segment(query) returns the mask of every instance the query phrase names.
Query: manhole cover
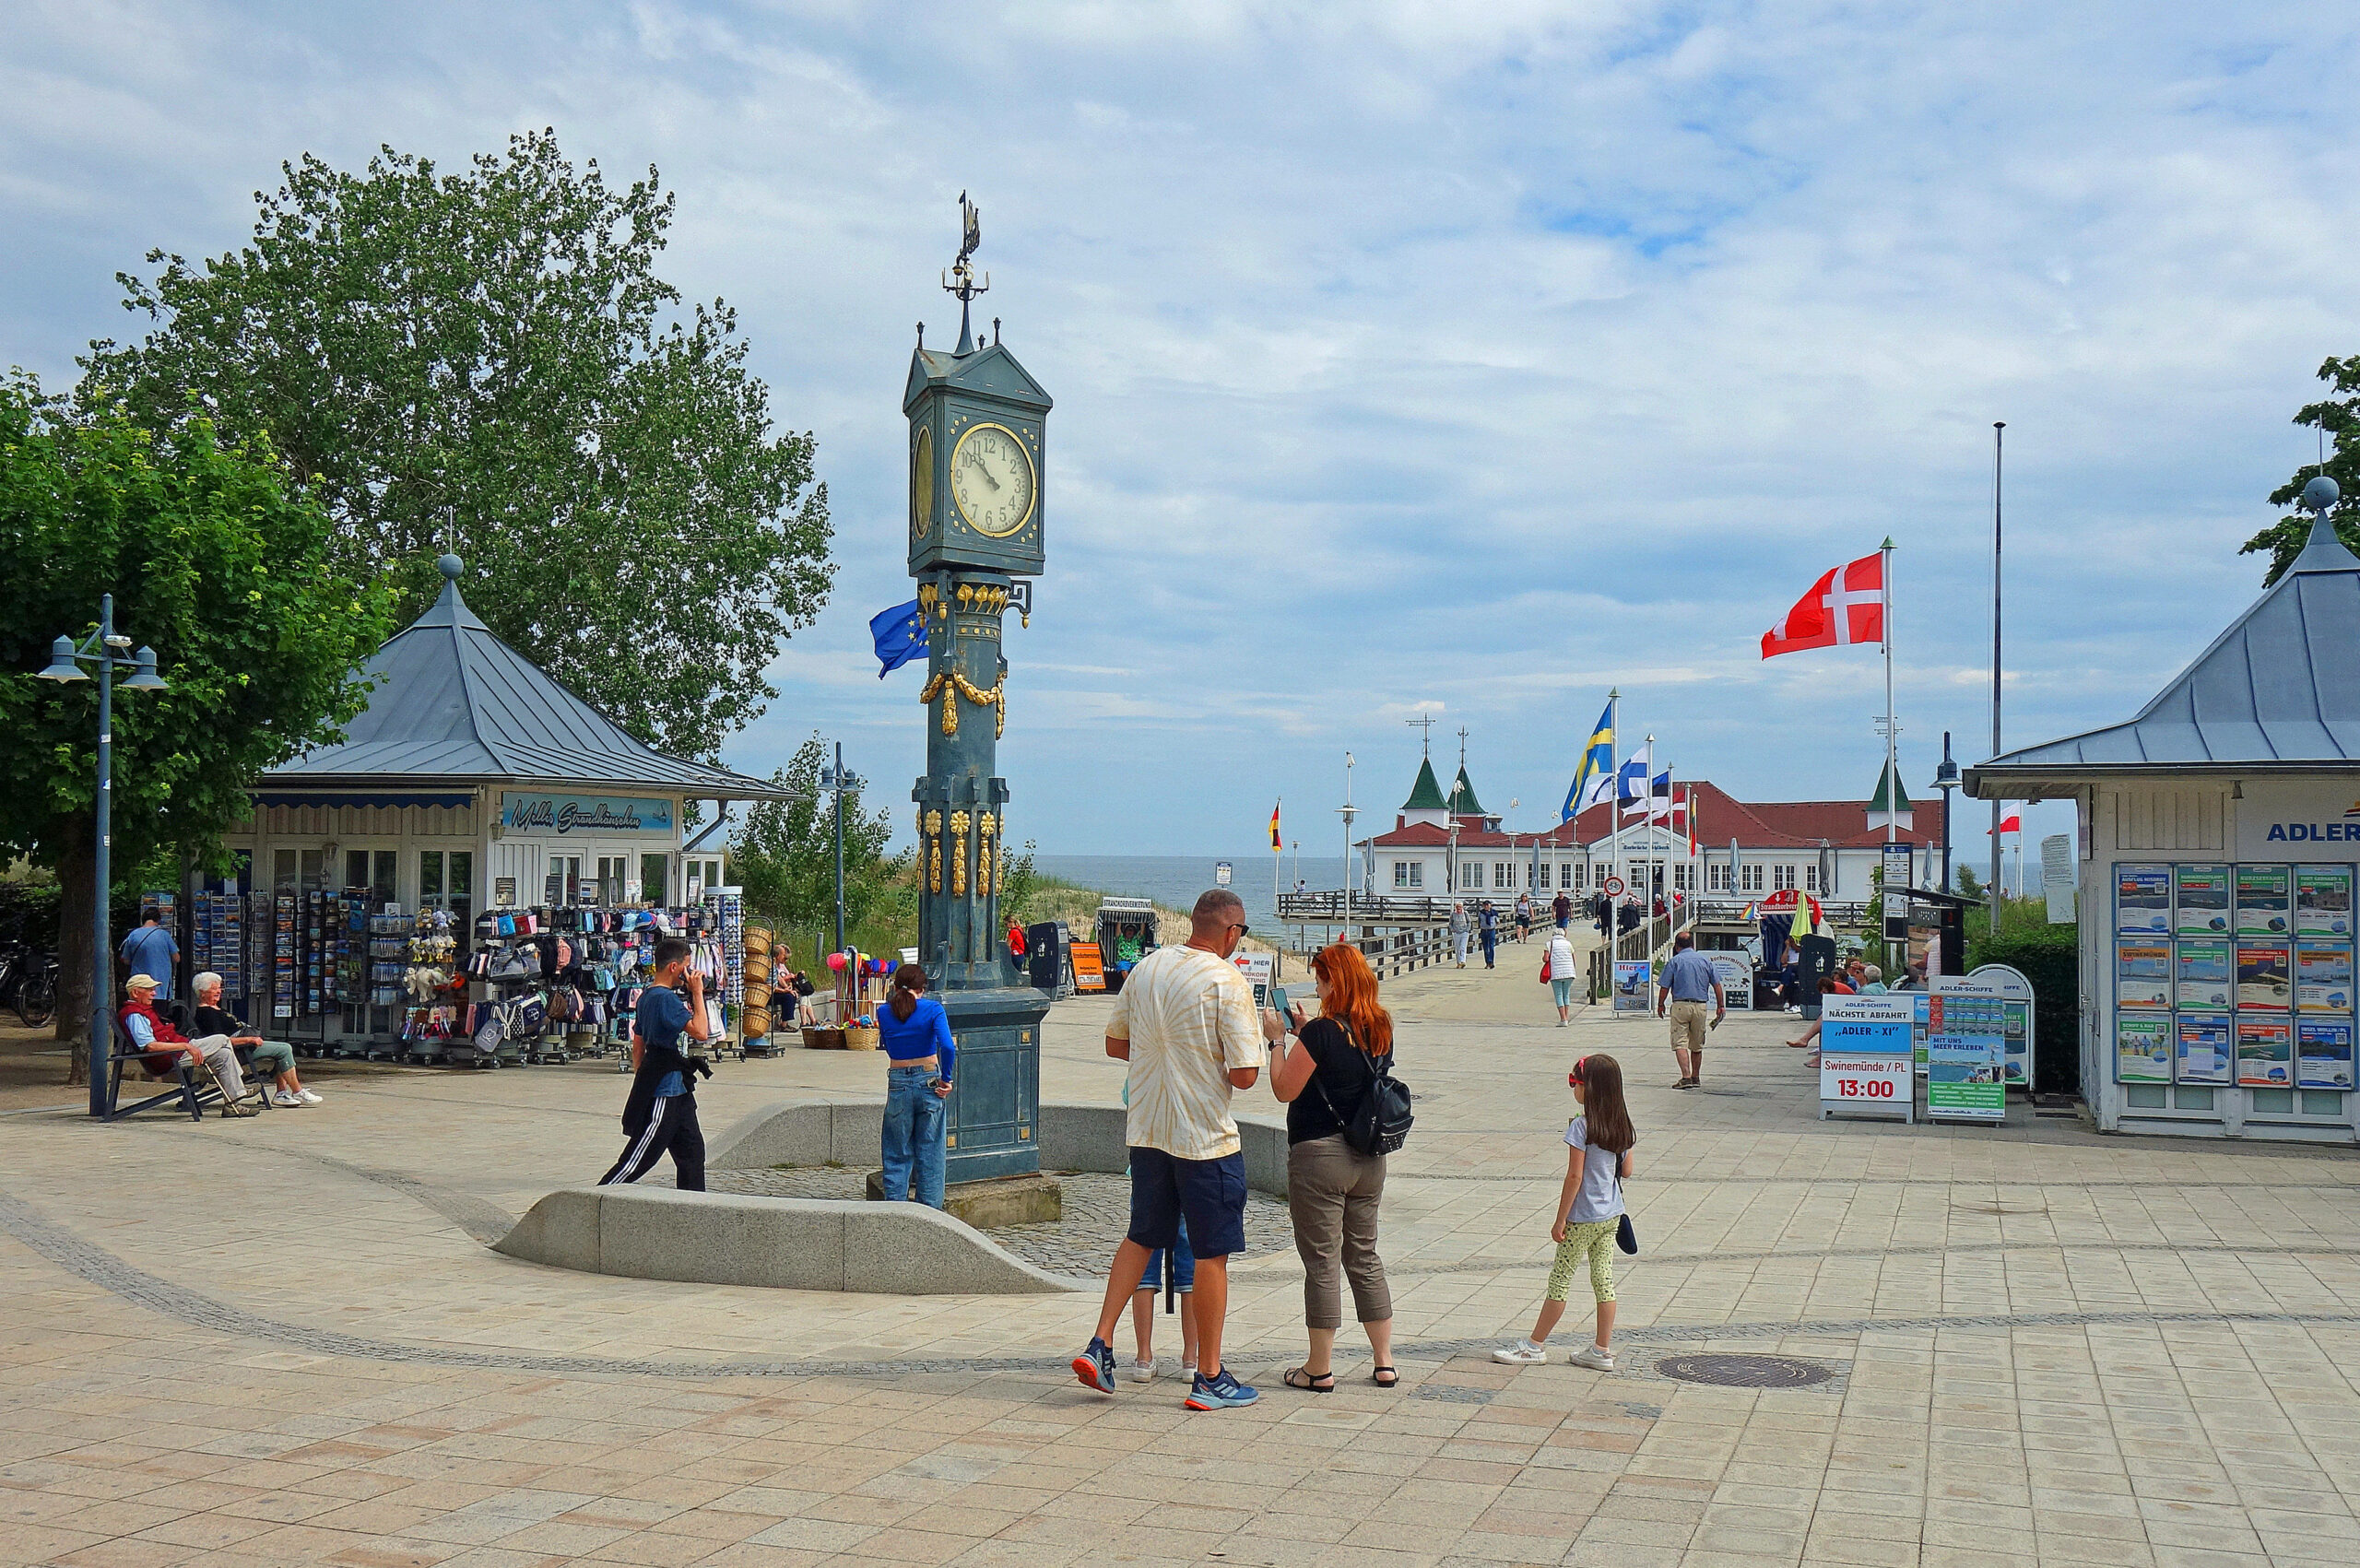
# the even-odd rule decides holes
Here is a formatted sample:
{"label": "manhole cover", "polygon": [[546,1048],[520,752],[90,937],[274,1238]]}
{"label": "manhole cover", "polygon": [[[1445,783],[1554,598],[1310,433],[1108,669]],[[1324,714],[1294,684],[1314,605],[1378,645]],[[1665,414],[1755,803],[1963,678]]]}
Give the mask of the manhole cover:
{"label": "manhole cover", "polygon": [[1811,1362],[1775,1356],[1735,1353],[1697,1353],[1668,1357],[1656,1363],[1658,1373],[1674,1380],[1712,1385],[1748,1388],[1796,1388],[1827,1382],[1834,1374],[1829,1368]]}

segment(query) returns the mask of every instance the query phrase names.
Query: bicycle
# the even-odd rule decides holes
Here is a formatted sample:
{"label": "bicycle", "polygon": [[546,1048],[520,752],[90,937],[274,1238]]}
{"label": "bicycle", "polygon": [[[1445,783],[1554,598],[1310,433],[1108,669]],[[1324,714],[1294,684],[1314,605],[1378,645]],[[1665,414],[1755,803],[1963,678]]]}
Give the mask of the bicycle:
{"label": "bicycle", "polygon": [[41,1028],[55,1018],[57,965],[53,956],[20,948],[0,957],[0,1000],[10,1004],[27,1028]]}

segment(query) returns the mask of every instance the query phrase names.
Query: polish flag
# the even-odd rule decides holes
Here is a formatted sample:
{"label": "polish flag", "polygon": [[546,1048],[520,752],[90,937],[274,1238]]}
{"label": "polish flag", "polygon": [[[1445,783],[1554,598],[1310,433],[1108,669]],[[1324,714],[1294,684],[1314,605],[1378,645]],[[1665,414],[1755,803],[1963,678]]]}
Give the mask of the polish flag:
{"label": "polish flag", "polygon": [[1762,657],[1766,658],[1793,652],[1844,645],[1881,643],[1884,638],[1882,552],[1869,555],[1824,573],[1762,640]]}
{"label": "polish flag", "polygon": [[2003,835],[2012,833],[2021,834],[2022,830],[2020,815],[2011,814],[2004,818],[2000,825],[1999,832]]}

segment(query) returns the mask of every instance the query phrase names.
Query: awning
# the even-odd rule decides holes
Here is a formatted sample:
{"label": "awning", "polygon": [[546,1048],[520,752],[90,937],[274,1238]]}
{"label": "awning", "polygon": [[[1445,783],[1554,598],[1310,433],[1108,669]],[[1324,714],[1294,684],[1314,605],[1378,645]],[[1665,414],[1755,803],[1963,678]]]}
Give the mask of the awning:
{"label": "awning", "polygon": [[477,803],[474,792],[455,793],[390,792],[346,793],[277,790],[255,792],[252,796],[258,808],[281,807],[407,807],[466,808]]}

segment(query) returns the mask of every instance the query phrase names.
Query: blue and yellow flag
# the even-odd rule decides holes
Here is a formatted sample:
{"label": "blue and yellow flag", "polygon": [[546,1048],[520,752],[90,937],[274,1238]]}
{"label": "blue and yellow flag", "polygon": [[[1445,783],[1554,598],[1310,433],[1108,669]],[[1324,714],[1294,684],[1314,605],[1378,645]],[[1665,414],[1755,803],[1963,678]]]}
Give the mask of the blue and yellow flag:
{"label": "blue and yellow flag", "polygon": [[1613,751],[1614,744],[1614,701],[1611,699],[1593,731],[1561,812],[1561,820],[1570,821],[1591,804],[1610,798],[1614,786]]}
{"label": "blue and yellow flag", "polygon": [[875,653],[880,663],[879,678],[913,658],[927,654],[929,646],[926,624],[918,601],[914,600],[879,613],[869,620]]}

